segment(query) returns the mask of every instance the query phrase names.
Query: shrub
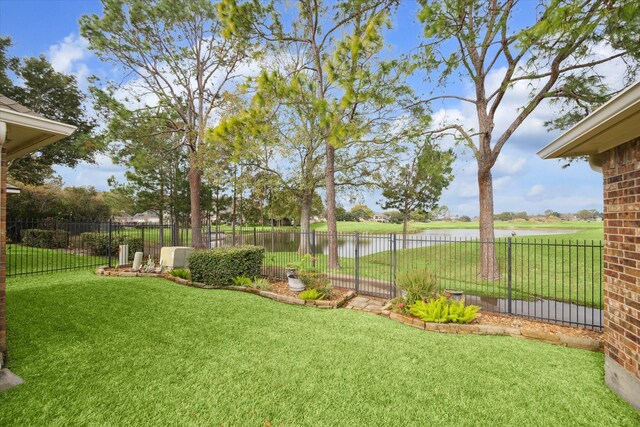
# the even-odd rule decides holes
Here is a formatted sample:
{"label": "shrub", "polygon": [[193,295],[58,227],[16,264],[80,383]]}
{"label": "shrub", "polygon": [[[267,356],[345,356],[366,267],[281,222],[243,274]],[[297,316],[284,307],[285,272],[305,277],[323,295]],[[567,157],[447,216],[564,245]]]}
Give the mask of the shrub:
{"label": "shrub", "polygon": [[300,270],[298,274],[299,278],[307,288],[314,288],[325,287],[329,285],[329,279],[323,277],[313,269],[307,269],[305,270]]}
{"label": "shrub", "polygon": [[188,261],[193,281],[217,285],[232,285],[233,279],[239,276],[254,277],[261,275],[262,264],[265,251],[263,247],[253,246],[238,246],[234,247],[225,247],[202,251],[195,252],[190,255]]}
{"label": "shrub", "polygon": [[426,322],[447,323],[469,323],[476,319],[480,307],[473,305],[465,306],[464,300],[460,301],[456,301],[443,295],[437,298],[428,300],[418,300],[410,308],[408,312]]}
{"label": "shrub", "polygon": [[317,290],[316,291],[322,295],[322,299],[330,299],[334,296],[334,292],[332,287],[328,284],[324,284],[326,285],[319,286],[313,289]]}
{"label": "shrub", "polygon": [[390,301],[392,310],[395,312],[402,314],[406,314],[408,309],[407,303],[403,297],[396,297]]}
{"label": "shrub", "polygon": [[54,249],[59,248],[65,248],[69,246],[69,232],[64,230],[27,229],[21,230],[21,240],[24,245],[33,247]]}
{"label": "shrub", "polygon": [[433,296],[439,289],[439,282],[437,276],[425,270],[411,270],[399,273],[396,278],[397,287],[406,292],[406,304],[411,305],[421,298]]}
{"label": "shrub", "polygon": [[186,280],[190,280],[191,278],[191,274],[189,270],[187,269],[174,269],[169,272],[172,276],[181,278]]}
{"label": "shrub", "polygon": [[255,288],[261,290],[269,290],[271,286],[270,282],[267,279],[263,278],[257,278],[253,281],[252,286]]}
{"label": "shrub", "polygon": [[111,252],[109,251],[109,233],[88,232],[79,234],[83,248],[89,250],[93,255],[102,256],[107,256],[111,253],[113,257],[118,257],[118,250],[120,245],[129,245],[129,260],[133,259],[135,252],[139,252],[143,251],[143,242],[140,237],[128,236],[126,235],[112,234],[111,241]]}
{"label": "shrub", "polygon": [[324,296],[319,292],[315,289],[307,289],[299,294],[299,297],[304,300],[318,300],[323,298]]}
{"label": "shrub", "polygon": [[235,286],[249,287],[252,283],[251,279],[245,276],[238,276],[232,279],[232,284]]}

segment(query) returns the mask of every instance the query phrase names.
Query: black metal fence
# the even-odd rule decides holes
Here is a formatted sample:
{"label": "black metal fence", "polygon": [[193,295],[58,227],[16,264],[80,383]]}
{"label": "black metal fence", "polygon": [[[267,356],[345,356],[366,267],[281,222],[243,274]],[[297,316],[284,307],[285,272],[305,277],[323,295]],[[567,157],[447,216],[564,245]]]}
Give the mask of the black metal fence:
{"label": "black metal fence", "polygon": [[[521,316],[588,328],[601,329],[603,325],[602,241],[540,239],[535,237],[508,237],[485,243],[476,238],[459,238],[418,235],[403,236],[396,234],[338,233],[339,268],[328,264],[328,236],[326,232],[302,233],[296,229],[241,228],[217,227],[211,224],[202,228],[203,237],[210,247],[250,244],[266,247],[263,274],[268,277],[284,279],[286,266],[309,254],[308,261],[329,278],[335,287],[354,289],[359,293],[388,298],[397,297],[396,276],[403,271],[424,269],[438,276],[442,289],[463,290],[467,302],[479,305],[483,310]],[[55,222],[24,220],[10,220],[7,224],[7,276],[15,276],[94,267],[118,262],[117,248],[120,243],[129,244],[132,257],[134,248],[158,260],[162,246],[190,245],[191,231],[186,227],[170,224],[123,225],[112,222]],[[495,251],[495,264],[485,269],[495,273],[491,279],[482,274],[480,255],[482,246]],[[48,230],[44,234],[34,230]]]}

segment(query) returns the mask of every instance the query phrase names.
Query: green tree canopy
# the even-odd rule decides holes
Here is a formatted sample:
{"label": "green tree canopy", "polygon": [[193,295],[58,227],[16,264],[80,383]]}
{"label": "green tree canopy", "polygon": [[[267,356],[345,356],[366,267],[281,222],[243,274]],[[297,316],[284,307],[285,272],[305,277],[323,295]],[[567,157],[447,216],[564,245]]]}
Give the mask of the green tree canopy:
{"label": "green tree canopy", "polygon": [[[29,155],[11,162],[8,166],[8,173],[11,178],[24,183],[41,184],[54,176],[53,165],[60,165],[75,167],[81,162],[94,163],[96,154],[104,148],[102,142],[91,134],[97,123],[88,114],[85,107],[86,96],[79,88],[75,77],[56,72],[44,56],[32,58],[17,58],[8,56],[7,50],[11,45],[10,37],[0,38],[0,93],[10,98],[37,113],[49,119],[76,126],[77,130],[70,136],[54,144],[49,145]],[[12,73],[16,79],[11,78]]]}

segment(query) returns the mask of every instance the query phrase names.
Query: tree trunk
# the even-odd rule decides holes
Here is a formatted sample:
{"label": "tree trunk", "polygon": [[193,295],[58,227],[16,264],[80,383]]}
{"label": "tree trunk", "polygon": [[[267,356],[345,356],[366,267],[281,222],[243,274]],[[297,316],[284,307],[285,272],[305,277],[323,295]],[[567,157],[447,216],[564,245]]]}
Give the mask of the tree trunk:
{"label": "tree trunk", "polygon": [[338,246],[337,224],[336,215],[336,197],[335,174],[335,149],[328,141],[326,144],[326,164],[325,177],[326,185],[327,207],[327,226],[328,248],[328,267],[332,269],[339,269]]}
{"label": "tree trunk", "polygon": [[493,219],[494,213],[492,177],[490,168],[479,167],[478,175],[479,195],[480,213],[479,217],[481,250],[480,267],[479,278],[486,280],[494,280],[500,277],[499,267],[496,256]]}
{"label": "tree trunk", "polygon": [[202,173],[197,166],[195,156],[196,155],[192,153],[190,157],[189,179],[191,214],[191,230],[192,234],[191,245],[195,248],[203,248],[205,247],[202,234],[202,222],[200,202],[201,184],[202,186],[201,177]]}
{"label": "tree trunk", "polygon": [[303,255],[311,252],[310,225],[310,215],[313,196],[313,193],[310,194],[306,191],[305,191],[301,200],[300,232],[300,244],[298,252]]}

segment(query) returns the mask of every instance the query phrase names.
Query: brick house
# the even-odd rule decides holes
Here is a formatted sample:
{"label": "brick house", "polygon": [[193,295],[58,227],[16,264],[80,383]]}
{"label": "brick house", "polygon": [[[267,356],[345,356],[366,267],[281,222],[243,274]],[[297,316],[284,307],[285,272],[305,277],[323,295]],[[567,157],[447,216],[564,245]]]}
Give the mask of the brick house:
{"label": "brick house", "polygon": [[[27,108],[6,97],[0,95],[0,231],[0,368],[4,368],[7,363],[6,318],[6,264],[6,215],[7,189],[7,163],[12,160],[17,159],[68,136],[75,131],[75,127],[48,119],[35,113]],[[2,369],[0,380],[0,389],[2,385],[2,378],[7,376],[7,369]]]}
{"label": "brick house", "polygon": [[604,323],[605,345],[605,381],[611,389],[640,410],[640,81],[619,94],[540,151],[539,155],[545,159],[588,156],[591,168],[603,174],[604,212]]}

